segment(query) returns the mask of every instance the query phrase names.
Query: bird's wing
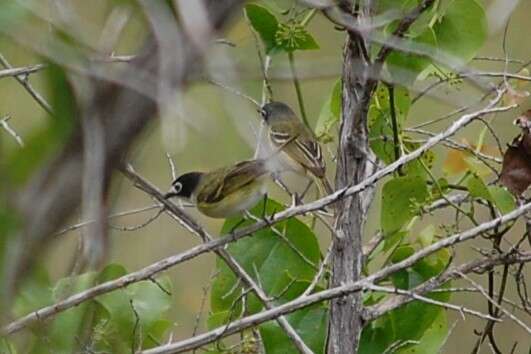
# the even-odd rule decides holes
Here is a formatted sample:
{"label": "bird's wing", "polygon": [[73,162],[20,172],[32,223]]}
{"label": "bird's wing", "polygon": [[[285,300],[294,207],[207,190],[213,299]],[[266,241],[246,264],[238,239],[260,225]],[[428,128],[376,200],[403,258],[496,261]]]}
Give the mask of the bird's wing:
{"label": "bird's wing", "polygon": [[250,160],[248,161],[242,161],[232,166],[220,169],[209,173],[203,178],[201,190],[197,197],[198,202],[214,203],[220,201],[224,197],[256,181],[256,179],[266,173],[266,169],[262,160]]}
{"label": "bird's wing", "polygon": [[284,124],[280,123],[270,128],[270,136],[271,140],[276,147],[283,150],[289,157],[306,168],[318,178],[322,178],[325,173],[325,165],[320,145],[310,130],[302,125]]}

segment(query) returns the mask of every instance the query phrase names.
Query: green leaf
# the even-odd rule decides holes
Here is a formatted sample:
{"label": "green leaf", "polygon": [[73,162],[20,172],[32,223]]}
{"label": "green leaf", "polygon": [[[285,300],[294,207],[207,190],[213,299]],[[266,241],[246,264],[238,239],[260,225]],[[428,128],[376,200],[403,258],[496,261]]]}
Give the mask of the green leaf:
{"label": "green leaf", "polygon": [[506,188],[497,186],[489,186],[489,191],[496,206],[502,214],[508,213],[516,209],[516,202],[512,193],[509,192]]}
{"label": "green leaf", "polygon": [[451,55],[461,59],[466,63],[472,59],[484,43],[487,37],[487,22],[484,8],[477,0],[453,0],[448,6],[444,15],[440,21],[433,28],[436,34],[438,45],[440,49]]}
{"label": "green leaf", "polygon": [[326,143],[333,141],[333,134],[331,131],[338,123],[340,121],[342,100],[341,93],[342,95],[342,83],[341,79],[337,79],[334,85],[331,92],[322,107],[320,112],[315,131],[317,137],[321,142]]}
{"label": "green leaf", "polygon": [[426,247],[432,244],[435,234],[435,226],[432,224],[430,224],[421,231],[418,236],[418,240],[422,247]]}
{"label": "green leaf", "polygon": [[[397,51],[393,51],[386,61],[386,66],[394,82],[397,82],[405,86],[412,85],[420,73],[430,65],[432,61],[428,57],[415,54]],[[434,32],[431,28],[427,28],[423,33],[408,40],[409,41],[420,45],[429,46],[435,49],[437,45],[437,40]]]}
{"label": "green leaf", "polygon": [[[167,316],[172,303],[172,297],[166,292],[171,292],[171,284],[168,278],[162,277],[155,282],[147,281],[133,284],[123,289],[99,296],[95,301],[99,306],[94,320],[101,328],[101,337],[95,344],[96,348],[103,351],[118,352],[130,349],[133,343],[141,344],[142,348],[147,348],[157,345],[162,339],[164,334],[171,324]],[[120,265],[109,265],[100,273],[98,278],[101,282],[111,280],[126,274],[126,270]]]}
{"label": "green leaf", "polygon": [[[323,305],[318,305],[305,308],[287,316],[288,321],[312,351],[317,354],[325,352],[325,343],[328,324],[328,312]],[[270,321],[260,326],[260,332],[265,350],[266,354],[275,354],[296,353],[297,350],[285,333],[275,321]]]}
{"label": "green leaf", "polygon": [[[447,333],[445,310],[437,306],[418,301],[414,301],[383,316],[369,324],[363,329],[360,345],[360,354],[381,354],[392,346],[412,340],[421,342],[416,345],[410,345],[400,348],[399,353],[430,353],[437,352],[438,347],[442,344]],[[408,269],[397,272],[391,278],[394,286],[403,289],[410,289],[440,274],[447,266],[450,260],[450,252],[444,249],[421,260]],[[416,252],[412,245],[401,245],[396,249],[391,258],[392,263],[400,262]],[[441,301],[449,301],[450,293],[437,292],[425,296]]]}
{"label": "green leaf", "polygon": [[[394,149],[392,121],[390,106],[389,93],[387,87],[383,85],[379,85],[374,95],[369,109],[368,118],[370,146],[374,153],[385,163],[390,163],[395,160]],[[400,86],[395,86],[394,93],[395,110],[399,134],[401,134],[402,127],[406,120],[410,106],[410,98],[408,90]]]}
{"label": "green leaf", "polygon": [[275,49],[276,45],[275,35],[277,32],[279,25],[277,18],[266,8],[255,4],[247,4],[245,7],[245,13],[253,28],[258,34],[265,45],[266,53],[269,53]]}
{"label": "green leaf", "polygon": [[[75,352],[78,345],[77,339],[85,323],[83,318],[92,304],[86,302],[76,307],[57,314],[50,320],[43,323],[37,323],[31,327],[33,338],[28,343],[28,353],[36,354],[53,352],[54,353],[63,354]],[[26,279],[15,302],[14,311],[18,317],[40,308],[57,302],[72,294],[85,290],[91,286],[95,277],[95,273],[88,273],[77,276],[60,279],[55,286],[50,285],[48,274],[41,268],[32,275]]]}
{"label": "green leaf", "polygon": [[[227,250],[252,277],[261,284],[266,293],[270,296],[283,295],[276,301],[283,302],[291,300],[304,291],[308,284],[304,283],[312,280],[316,270],[308,261],[315,265],[319,264],[320,252],[317,240],[313,232],[303,223],[295,218],[291,218],[275,225],[275,229],[285,236],[288,242],[270,229],[264,229],[256,232],[250,237],[239,240],[229,246]],[[237,278],[222,260],[217,260],[218,275],[214,281],[211,294],[211,305],[213,313],[233,309],[233,302],[241,295],[241,288],[236,286]],[[247,220],[242,223],[241,217],[228,219],[223,226],[221,234],[229,233],[233,227],[237,225],[243,226],[253,224],[254,221]],[[266,215],[284,209],[280,204],[272,200],[267,200]],[[248,311],[253,313],[262,309],[255,297],[251,296],[248,302]],[[251,212],[258,217],[262,215],[263,203],[259,203]],[[290,291],[285,291],[289,284]]]}
{"label": "green leaf", "polygon": [[398,177],[388,181],[383,187],[382,194],[381,224],[382,230],[386,237],[398,231],[412,219],[418,212],[420,204],[424,203],[428,196],[428,191],[426,181],[422,178],[418,176],[407,176],[403,177]]}
{"label": "green leaf", "polygon": [[[296,218],[291,218],[273,226],[285,239],[269,228],[255,232],[251,237],[242,239],[229,245],[227,250],[256,282],[260,284],[268,296],[275,298],[275,303],[284,303],[298,297],[309,285],[314,276],[321,257],[318,241],[311,229]],[[216,263],[217,275],[212,285],[211,298],[212,314],[207,322],[210,328],[222,325],[230,318],[234,320],[240,317],[242,286],[234,274],[219,258]],[[326,331],[310,333],[316,324],[307,322],[319,318],[319,322],[326,316],[320,306],[319,311],[306,309],[297,311],[288,317],[297,332],[306,340],[308,345],[317,347],[317,343],[324,340]],[[282,352],[287,353],[292,352],[292,345],[277,334],[276,323],[262,325],[265,331],[262,337],[269,347],[277,353]],[[251,220],[242,221],[242,217],[227,219],[220,234],[228,233],[236,226],[242,227],[255,223]],[[259,311],[264,307],[254,295],[247,295],[246,312],[251,314]],[[283,209],[282,205],[272,200],[268,200],[265,214],[269,215]],[[262,217],[264,204],[260,204],[250,211],[255,216]]]}
{"label": "green leaf", "polygon": [[494,202],[491,194],[488,188],[480,177],[472,173],[468,179],[467,183],[467,187],[471,196],[475,198],[481,198],[487,201]]}
{"label": "green leaf", "polygon": [[403,15],[407,14],[407,13],[415,8],[420,2],[420,0],[404,0],[400,1],[394,0],[379,0],[375,5],[377,11],[382,13],[390,11],[399,11]]}
{"label": "green leaf", "polygon": [[398,231],[400,232],[395,232],[390,235],[387,236],[384,243],[383,252],[387,252],[392,249],[400,243],[408,234],[408,232],[404,231]]}
{"label": "green leaf", "polygon": [[17,351],[14,345],[9,341],[5,338],[0,338],[0,353],[7,354],[17,354]]}
{"label": "green leaf", "polygon": [[487,186],[481,178],[475,174],[468,176],[467,187],[471,196],[475,198],[481,198],[494,204],[502,214],[508,213],[516,208],[516,202],[513,195],[505,188],[497,186]]}
{"label": "green leaf", "polygon": [[387,348],[394,343],[395,336],[391,321],[389,319],[389,315],[385,315],[369,323],[363,328],[360,341],[359,354],[383,354]]}
{"label": "green leaf", "polygon": [[419,339],[420,343],[415,345],[410,345],[395,352],[398,354],[427,354],[438,353],[444,343],[448,333],[447,317],[445,311],[441,309],[439,309],[437,316],[429,328],[425,331],[423,336]]}
{"label": "green leaf", "polygon": [[310,33],[306,30],[304,26],[296,22],[290,21],[291,22],[279,24],[275,37],[276,47],[287,52],[292,52],[296,50],[312,50],[319,49],[319,46]]}
{"label": "green leaf", "polygon": [[214,329],[223,325],[229,322],[233,319],[239,317],[240,313],[235,311],[225,310],[226,311],[221,311],[213,313],[210,314],[207,320],[207,328],[210,330]]}

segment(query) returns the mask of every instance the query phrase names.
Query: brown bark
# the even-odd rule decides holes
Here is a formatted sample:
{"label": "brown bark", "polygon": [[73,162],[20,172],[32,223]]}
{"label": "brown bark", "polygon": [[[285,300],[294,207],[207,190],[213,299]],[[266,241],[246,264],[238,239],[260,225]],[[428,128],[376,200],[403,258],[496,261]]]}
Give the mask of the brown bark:
{"label": "brown bark", "polygon": [[[368,143],[367,130],[367,117],[370,98],[375,83],[367,79],[366,74],[370,68],[366,61],[366,70],[357,70],[356,63],[363,62],[365,49],[363,41],[360,37],[350,34],[346,41],[344,52],[342,108],[342,117],[336,176],[336,188],[341,188],[361,182],[374,172],[375,167]],[[369,189],[342,200],[338,205],[336,220],[336,227],[337,237],[334,242],[332,265],[333,274],[331,287],[336,287],[348,282],[354,282],[360,279],[361,275],[363,258],[362,247],[362,235],[367,212],[373,197],[373,188]],[[348,354],[357,352],[362,326],[360,314],[362,305],[360,293],[354,293],[346,297],[333,300],[331,304],[331,313],[328,342],[328,354]]]}

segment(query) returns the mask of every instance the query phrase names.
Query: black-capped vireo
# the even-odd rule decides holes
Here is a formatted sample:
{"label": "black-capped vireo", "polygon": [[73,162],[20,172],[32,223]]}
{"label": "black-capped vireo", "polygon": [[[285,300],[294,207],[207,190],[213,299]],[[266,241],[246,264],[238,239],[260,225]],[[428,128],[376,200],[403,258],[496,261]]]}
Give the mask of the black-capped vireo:
{"label": "black-capped vireo", "polygon": [[166,194],[164,198],[179,197],[188,200],[194,204],[201,213],[214,218],[225,218],[239,214],[253,207],[266,194],[265,180],[270,173],[268,170],[266,160],[257,159],[241,161],[233,165],[224,167],[208,172],[191,172],[183,174],[173,181],[171,190]]}
{"label": "black-capped vireo", "polygon": [[308,172],[315,177],[321,194],[331,194],[333,191],[325,175],[326,167],[323,157],[321,147],[312,131],[300,120],[289,106],[281,102],[271,102],[264,105],[261,110],[261,114],[269,129],[269,137],[271,142],[274,147],[280,150],[280,155],[287,166],[292,170],[301,174],[305,174]]}

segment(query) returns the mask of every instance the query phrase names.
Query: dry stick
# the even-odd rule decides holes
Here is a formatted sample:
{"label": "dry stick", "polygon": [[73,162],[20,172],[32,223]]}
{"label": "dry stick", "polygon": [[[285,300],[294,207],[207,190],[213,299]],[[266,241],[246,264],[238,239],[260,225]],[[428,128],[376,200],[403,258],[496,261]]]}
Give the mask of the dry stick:
{"label": "dry stick", "polygon": [[250,96],[245,94],[238,90],[224,84],[213,79],[208,79],[207,81],[228,91],[247,100],[252,103],[257,107],[260,108],[261,104],[256,100]]}
{"label": "dry stick", "polygon": [[[479,290],[475,288],[471,287],[454,287],[450,288],[445,288],[437,289],[430,291],[433,293],[454,293],[461,292],[466,293],[464,292],[473,293],[479,293]],[[508,299],[504,297],[500,301],[507,303],[507,304],[512,306],[513,309],[518,309],[525,312],[525,310],[522,306],[518,304],[513,300]],[[499,295],[495,293],[494,295],[498,296]]]}
{"label": "dry stick", "polygon": [[[479,158],[490,160],[499,164],[502,164],[502,159],[476,151],[470,146],[463,144],[451,139],[445,139],[444,141],[451,147],[455,149],[464,150],[471,153],[475,155]],[[404,130],[407,132],[411,132],[423,135],[432,136],[436,135],[436,133],[420,129],[414,128],[405,128]]]}
{"label": "dry stick", "polygon": [[[54,114],[52,109],[48,102],[36,91],[28,81],[26,74],[22,74],[14,77],[26,90],[37,102],[43,109],[51,115]],[[14,69],[1,53],[0,55],[0,63],[4,68],[9,69]]]}
{"label": "dry stick", "polygon": [[165,210],[161,208],[159,209],[158,209],[156,213],[149,217],[148,219],[141,223],[136,225],[130,226],[114,225],[109,223],[108,227],[115,230],[129,232],[138,230],[145,227],[150,224],[158,218],[164,211]]}
{"label": "dry stick", "polygon": [[[227,336],[245,329],[273,319],[282,314],[286,314],[311,305],[317,303],[339,297],[343,297],[351,293],[363,290],[364,287],[377,281],[382,280],[394,272],[412,265],[427,255],[422,250],[402,261],[383,269],[359,281],[326,290],[304,297],[300,297],[290,302],[280,305],[273,309],[261,312],[241,319],[203,334],[174,343],[142,351],[141,354],[166,354],[183,352],[197,348],[216,340],[221,336]],[[458,271],[454,271],[450,274],[454,277],[458,277],[461,270],[472,271],[503,262],[527,262],[531,261],[531,254],[527,253],[519,258],[505,259],[498,257],[491,259],[486,258],[480,261],[460,267]],[[485,231],[485,226],[481,225],[480,226],[462,233],[454,236],[455,237],[462,235],[470,238],[472,233],[479,234]],[[428,281],[427,284],[433,284],[433,281]],[[527,204],[527,208],[531,208],[531,204]],[[486,223],[493,227],[492,222]],[[497,218],[496,222],[501,222]],[[522,210],[519,215],[523,214]]]}
{"label": "dry stick", "polygon": [[[177,255],[169,257],[136,271],[111,281],[105,282],[87,290],[73,295],[59,302],[30,313],[3,327],[1,333],[6,334],[12,334],[39,320],[44,320],[58,313],[101,295],[127,286],[133,283],[148,279],[161,272],[175,265],[217,248],[222,247],[231,241],[235,241],[235,236],[229,236],[219,239],[197,246]],[[398,271],[406,268],[414,264],[420,259],[441,249],[473,238],[484,232],[516,219],[527,211],[531,209],[531,203],[522,206],[512,212],[468,230],[435,243],[400,262],[387,267],[360,281],[340,287],[330,289],[298,299],[280,306],[275,310],[268,310],[261,313],[259,319],[266,321],[279,314],[284,314],[323,300],[341,296],[347,293],[360,290],[364,282],[376,282]],[[461,272],[466,271],[470,268],[486,267],[486,261],[493,262],[487,264],[496,264],[503,258],[497,257],[492,259],[477,263],[474,267],[470,266],[465,270],[461,269]],[[257,320],[251,315],[252,319],[248,318],[242,323],[250,326]],[[524,254],[520,257],[526,261],[531,260],[531,254]],[[367,319],[376,319],[377,314]]]}
{"label": "dry stick", "polygon": [[500,310],[507,316],[516,323],[524,329],[527,333],[531,335],[531,328],[521,320],[515,316],[509,311],[499,304],[496,300],[489,296],[483,287],[469,277],[463,273],[458,274],[464,279],[468,281],[473,286],[493,305]]}
{"label": "dry stick", "polygon": [[[212,251],[251,234],[263,228],[295,216],[317,210],[340,199],[361,191],[372,185],[384,177],[394,172],[400,166],[419,157],[425,152],[472,121],[475,117],[490,113],[506,111],[514,106],[496,108],[493,106],[501,100],[504,91],[500,91],[495,99],[485,108],[477,112],[465,115],[458,119],[446,130],[431,138],[422,146],[378,171],[357,185],[341,189],[330,195],[309,203],[292,207],[271,216],[268,220],[259,222],[209,242],[199,245],[179,254],[167,258],[110,282],[104,283],[80,293],[75,294],[60,302],[40,309],[18,319],[6,326],[0,331],[8,334],[15,333],[30,324],[38,320],[47,318],[97,296],[126,286],[132,283],[144,280],[175,265]],[[530,205],[525,205],[516,210],[481,226],[487,225],[487,229],[495,227],[494,223],[505,223],[516,218],[528,209]],[[465,240],[455,240],[456,243]],[[448,246],[443,245],[436,249]]]}
{"label": "dry stick", "polygon": [[328,248],[325,256],[320,266],[318,271],[315,275],[311,283],[301,295],[301,297],[307,296],[308,295],[312,293],[315,289],[329,262],[334,240],[333,242],[333,239]]}
{"label": "dry stick", "polygon": [[[442,293],[444,289],[438,289],[444,284],[451,280],[461,277],[461,274],[466,273],[481,271],[497,265],[508,264],[522,263],[531,262],[531,253],[526,253],[510,252],[512,253],[499,254],[493,257],[487,257],[458,266],[452,267],[435,277],[421,284],[414,288],[408,291],[418,294],[437,291]],[[376,319],[384,314],[412,301],[411,297],[406,297],[399,295],[391,298],[372,306],[367,307],[363,315],[364,321],[370,321]]]}
{"label": "dry stick", "polygon": [[[129,210],[109,215],[108,218],[111,219],[124,216],[132,215],[148,211],[155,209],[159,209],[163,206],[160,204],[154,204],[152,205],[136,209]],[[58,236],[63,234],[80,228],[88,225],[95,222],[93,219],[88,221],[84,221],[67,227],[56,233],[55,236]]]}
{"label": "dry stick", "polygon": [[[214,240],[212,236],[197,223],[188,215],[172,202],[164,198],[163,193],[137,173],[132,168],[125,168],[122,171],[126,177],[130,179],[135,185],[164,205],[164,210],[175,220],[201,239],[205,244]],[[269,297],[265,292],[226,249],[221,248],[214,251],[238,277],[252,289],[263,304],[265,308],[270,309],[274,307],[273,303]],[[303,354],[313,354],[313,351],[308,347],[289,323],[285,317],[281,316],[276,319],[281,328],[285,331],[287,336],[291,339],[296,348]]]}
{"label": "dry stick", "polygon": [[16,68],[9,68],[11,69],[0,70],[0,78],[17,76],[24,75],[26,76],[41,70],[47,66],[43,64],[38,64],[36,65],[31,66]]}
{"label": "dry stick", "polygon": [[373,284],[369,284],[364,288],[377,292],[382,292],[392,294],[400,295],[411,298],[411,299],[418,300],[423,302],[459,312],[465,320],[464,314],[470,314],[477,317],[488,320],[499,322],[501,321],[500,319],[465,307],[435,300],[418,294],[412,291],[389,287],[375,285]]}
{"label": "dry stick", "polygon": [[18,133],[7,124],[8,120],[12,117],[8,116],[7,117],[0,119],[0,126],[3,127],[6,132],[13,137],[20,147],[24,147],[24,143],[22,139]]}

